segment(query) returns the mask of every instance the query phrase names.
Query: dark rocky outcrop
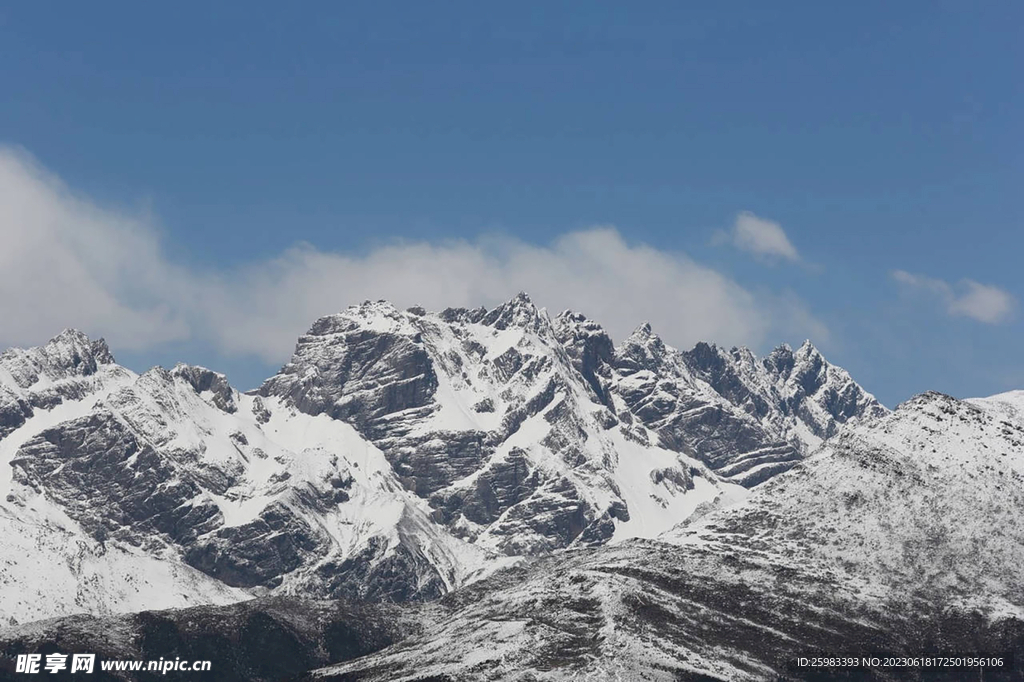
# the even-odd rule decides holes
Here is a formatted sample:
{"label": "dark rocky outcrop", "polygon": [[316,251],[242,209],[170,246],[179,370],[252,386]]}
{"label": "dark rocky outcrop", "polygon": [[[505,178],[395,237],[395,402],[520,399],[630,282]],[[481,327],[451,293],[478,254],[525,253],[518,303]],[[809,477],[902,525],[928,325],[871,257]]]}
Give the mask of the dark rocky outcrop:
{"label": "dark rocky outcrop", "polygon": [[[353,604],[278,597],[259,599],[227,607],[202,606],[174,611],[154,611],[115,617],[74,616],[56,620],[21,634],[0,633],[0,680],[22,679],[24,675],[13,672],[17,653],[94,653],[98,657],[93,674],[45,674],[47,679],[72,680],[86,678],[103,682],[142,682],[207,679],[229,682],[276,682],[293,679],[314,668],[333,662],[348,660],[382,649],[419,628],[414,611],[406,614],[387,604]],[[101,671],[101,661],[127,659],[149,661],[170,660],[211,661],[208,673],[143,671],[138,673],[116,673]]]}
{"label": "dark rocky outcrop", "polygon": [[220,409],[228,413],[236,412],[235,393],[224,375],[202,367],[180,364],[171,371],[171,375],[185,381],[200,395],[209,393],[211,403]]}

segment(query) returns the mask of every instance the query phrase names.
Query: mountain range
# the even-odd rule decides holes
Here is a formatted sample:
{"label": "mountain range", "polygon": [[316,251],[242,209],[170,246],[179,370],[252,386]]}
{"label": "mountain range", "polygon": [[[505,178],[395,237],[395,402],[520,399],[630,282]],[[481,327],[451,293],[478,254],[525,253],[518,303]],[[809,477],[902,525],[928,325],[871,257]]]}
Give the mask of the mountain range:
{"label": "mountain range", "polygon": [[[245,651],[253,619],[291,644],[293,663],[268,658],[237,679],[605,679],[774,679],[794,656],[842,647],[911,652],[920,647],[1010,650],[1021,646],[1024,566],[1024,392],[967,401],[927,392],[889,411],[810,344],[778,347],[765,357],[701,342],[688,351],[671,348],[645,323],[617,346],[598,323],[570,310],[553,317],[521,294],[492,310],[453,308],[435,312],[370,301],[314,322],[287,364],[255,390],[242,394],[213,370],[184,364],[137,374],[117,364],[105,343],[68,329],[42,347],[0,353],[0,593],[3,652],[59,643],[124,654],[165,656],[220,636]],[[140,637],[157,623],[172,640]]]}

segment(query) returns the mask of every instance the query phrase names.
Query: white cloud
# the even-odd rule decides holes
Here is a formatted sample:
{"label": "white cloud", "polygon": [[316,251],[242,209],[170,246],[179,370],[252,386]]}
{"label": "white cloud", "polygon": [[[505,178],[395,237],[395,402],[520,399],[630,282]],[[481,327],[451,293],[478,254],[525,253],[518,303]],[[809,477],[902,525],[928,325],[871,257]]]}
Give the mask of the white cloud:
{"label": "white cloud", "polygon": [[21,151],[0,148],[0,341],[5,345],[35,342],[68,327],[99,331],[108,329],[115,332],[122,347],[135,349],[159,342],[188,337],[189,327],[180,313],[166,298],[163,289],[182,276],[161,258],[156,233],[143,217],[101,209],[75,194]]}
{"label": "white cloud", "polygon": [[222,272],[200,272],[175,265],[161,252],[158,233],[149,217],[101,207],[71,192],[22,153],[0,149],[0,346],[38,344],[68,325],[106,337],[115,348],[143,350],[169,341],[187,339],[209,342],[222,352],[280,362],[288,358],[297,337],[318,317],[366,299],[387,299],[402,307],[419,304],[433,310],[451,306],[496,305],[522,290],[554,312],[573,307],[602,323],[617,340],[648,319],[668,342],[683,347],[702,340],[758,346],[771,335],[772,340],[808,335],[819,339],[828,332],[794,296],[748,291],[730,279],[682,254],[629,243],[612,227],[599,227],[567,233],[542,246],[507,237],[489,236],[470,241],[399,242],[358,255],[326,252],[301,244],[275,258]]}
{"label": "white cloud", "polygon": [[1003,289],[989,285],[985,285],[969,279],[962,279],[955,288],[944,280],[914,274],[901,270],[896,270],[891,274],[895,280],[910,288],[927,292],[939,299],[943,304],[950,315],[968,317],[984,323],[995,324],[1009,320],[1016,305],[1014,297]]}
{"label": "white cloud", "polygon": [[774,260],[785,260],[798,263],[801,259],[799,254],[778,222],[759,217],[747,210],[738,214],[732,229],[725,237],[737,248],[763,258]]}

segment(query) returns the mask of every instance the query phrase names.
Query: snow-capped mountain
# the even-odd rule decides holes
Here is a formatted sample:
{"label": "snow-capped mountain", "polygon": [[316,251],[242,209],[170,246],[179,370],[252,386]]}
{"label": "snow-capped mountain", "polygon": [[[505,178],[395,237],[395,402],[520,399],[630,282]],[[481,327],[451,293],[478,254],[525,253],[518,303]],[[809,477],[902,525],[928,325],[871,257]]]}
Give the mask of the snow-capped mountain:
{"label": "snow-capped mountain", "polygon": [[[1024,648],[1024,393],[1018,392],[963,402],[937,393],[922,394],[880,418],[850,426],[816,452],[732,505],[698,515],[654,539],[641,538],[532,557],[436,600],[403,606],[322,604],[280,598],[218,608],[206,607],[97,619],[68,619],[0,632],[0,649],[23,651],[98,651],[117,658],[147,658],[172,652],[210,658],[245,680],[445,681],[482,680],[820,680],[1021,679],[1014,668],[922,670],[918,667],[864,669],[844,672],[792,668],[795,658],[823,652],[899,656],[984,654],[1020,661]],[[288,656],[272,655],[259,645],[269,634],[287,645]]]}
{"label": "snow-capped mountain", "polygon": [[[702,344],[685,354],[666,345],[644,324],[617,348],[599,325],[569,310],[553,319],[522,294],[492,310],[400,311],[385,302],[369,302],[318,320],[298,342],[293,359],[251,395],[236,392],[219,373],[187,365],[136,374],[116,364],[105,343],[68,330],[43,347],[0,354],[0,520],[12,528],[0,575],[11,596],[7,619],[22,620],[80,611],[98,612],[245,599],[261,590],[390,601],[434,598],[527,556],[660,534],[690,516],[744,497],[748,488],[792,466],[841,424],[883,415],[885,409],[808,344],[795,353],[783,346],[761,362],[743,348],[728,352]],[[45,584],[29,577],[43,564],[57,566]],[[36,583],[54,596],[42,603],[22,586]]]}
{"label": "snow-capped mountain", "polygon": [[[180,365],[169,371],[157,368],[137,376],[108,362],[89,374],[91,389],[46,410],[35,410],[25,423],[0,441],[7,471],[1,512],[17,544],[4,552],[3,587],[10,591],[8,618],[19,620],[82,611],[97,613],[199,603],[225,603],[253,596],[241,588],[285,586],[292,591],[397,600],[438,595],[465,581],[471,572],[481,567],[485,553],[436,527],[426,503],[403,489],[381,453],[343,422],[293,413],[274,401],[238,394],[210,370]],[[67,332],[39,352],[45,353],[79,335]],[[40,544],[52,552],[18,551],[18,543]],[[48,564],[54,577],[40,582],[32,574]],[[177,599],[167,585],[167,572],[182,584]],[[96,581],[128,585],[123,590],[89,586]],[[24,390],[30,401],[38,381]]]}
{"label": "snow-capped mountain", "polygon": [[600,383],[586,381],[586,369],[574,361],[568,328],[554,324],[523,295],[492,311],[449,310],[433,315],[417,310],[401,312],[384,302],[366,304],[318,321],[300,341],[292,361],[258,390],[263,399],[277,399],[302,414],[326,416],[352,424],[368,441],[381,450],[406,489],[430,503],[437,522],[474,545],[506,555],[534,554],[577,544],[606,542],[614,536],[643,535],[666,529],[695,509],[696,505],[736,491],[718,479],[696,456],[662,447],[641,423],[621,422],[612,399],[602,400]]}
{"label": "snow-capped mountain", "polygon": [[[748,351],[701,344],[686,352],[670,348],[645,324],[617,346],[597,323],[570,311],[551,318],[522,295],[493,310],[400,311],[385,302],[367,303],[319,320],[300,338],[291,361],[252,394],[239,394],[215,371],[184,365],[135,374],[115,364],[104,344],[67,331],[42,348],[0,354],[3,401],[0,597],[6,622],[79,612],[97,614],[13,627],[0,632],[0,651],[97,651],[120,659],[190,654],[214,660],[248,680],[688,679],[723,680],[804,679],[787,665],[808,652],[1024,652],[1024,392],[963,401],[925,393],[889,412],[808,343],[757,359]],[[878,679],[913,679],[914,672],[889,671]],[[989,671],[985,679],[1012,679],[1012,671]]]}
{"label": "snow-capped mountain", "polygon": [[[320,670],[309,679],[341,680],[625,679],[680,680],[848,679],[789,667],[796,658],[814,652],[888,652],[901,654],[985,652],[1022,655],[1024,644],[1024,392],[961,402],[938,393],[926,393],[904,403],[892,414],[850,427],[788,472],[773,479],[736,504],[690,520],[656,539],[548,556],[514,571],[505,571],[443,599],[428,626],[377,653]],[[858,679],[923,679],[921,669],[860,671]],[[983,679],[1019,679],[1017,671],[986,669]],[[935,679],[974,679],[979,671],[950,670]]]}
{"label": "snow-capped mountain", "polygon": [[0,619],[7,624],[83,611],[96,613],[185,606],[197,603],[225,604],[248,596],[186,565],[140,548],[136,543],[108,543],[98,527],[93,535],[74,518],[75,508],[64,506],[66,501],[101,511],[108,500],[80,479],[74,486],[59,485],[58,478],[76,476],[77,453],[67,452],[65,466],[43,486],[27,476],[23,448],[41,435],[88,422],[108,397],[130,386],[138,377],[115,363],[104,341],[91,341],[79,332],[65,331],[43,347],[27,350],[9,350],[0,355],[0,536]]}

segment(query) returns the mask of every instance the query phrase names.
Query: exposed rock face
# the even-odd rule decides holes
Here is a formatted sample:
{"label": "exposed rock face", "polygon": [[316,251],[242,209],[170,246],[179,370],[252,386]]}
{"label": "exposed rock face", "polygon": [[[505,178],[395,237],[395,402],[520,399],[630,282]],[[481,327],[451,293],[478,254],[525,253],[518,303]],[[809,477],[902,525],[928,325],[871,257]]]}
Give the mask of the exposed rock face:
{"label": "exposed rock face", "polygon": [[[443,594],[481,568],[487,553],[465,544],[431,522],[432,509],[403,486],[383,455],[348,425],[324,415],[311,418],[276,400],[240,395],[220,375],[205,369],[180,365],[170,371],[156,368],[140,376],[109,364],[81,399],[63,398],[47,411],[40,409],[0,443],[7,476],[0,479],[0,514],[18,533],[41,527],[76,538],[69,548],[97,564],[109,548],[125,548],[127,555],[114,559],[126,568],[150,561],[164,564],[144,569],[159,575],[184,571],[182,579],[203,582],[186,571],[193,566],[237,600],[230,588],[275,588],[309,595],[418,600]],[[60,594],[74,598],[74,604],[61,604],[57,598],[41,613],[32,603],[7,614],[19,620],[29,615],[53,615],[69,608],[103,613],[118,608],[101,594],[86,593],[61,585]],[[217,591],[203,586],[192,593],[196,596]],[[21,565],[0,572],[21,575]],[[15,591],[19,585],[0,580],[0,584]],[[72,374],[62,382],[81,380]]]}
{"label": "exposed rock face", "polygon": [[147,443],[143,442],[110,412],[97,411],[87,416],[45,431],[24,444],[11,462],[17,482],[45,494],[60,505],[90,535],[99,540],[120,540],[136,545],[155,542],[164,537],[180,543],[189,541],[212,528],[218,509],[211,503],[196,505],[189,504],[201,491],[195,480]]}
{"label": "exposed rock face", "polygon": [[819,351],[808,340],[796,351],[785,345],[779,347],[760,362],[746,349],[734,349],[727,353],[713,346],[699,344],[684,356],[691,370],[732,403],[788,435],[795,435],[811,446],[815,446],[838,431],[840,426],[850,420],[864,420],[886,415],[887,410],[853,380],[846,371],[828,363]]}
{"label": "exposed rock face", "polygon": [[32,416],[33,410],[31,405],[17,394],[4,386],[0,386],[0,437],[5,436],[24,424],[26,420]]}
{"label": "exposed rock face", "polygon": [[[886,409],[848,377],[846,372],[831,365],[808,342],[795,354],[784,345],[759,362],[748,349],[723,350],[701,342],[692,351],[680,352],[666,345],[647,324],[642,325],[616,349],[599,326],[579,314],[565,313],[554,323],[570,357],[598,400],[615,411],[627,425],[636,421],[657,435],[657,444],[697,458],[728,480],[751,487],[787,469],[847,422],[884,416]],[[642,441],[646,433],[631,434]]]}
{"label": "exposed rock face", "polygon": [[[771,428],[730,399],[730,391],[722,394],[695,374],[687,362],[689,356],[670,349],[645,325],[638,329],[621,347],[618,354],[616,391],[632,414],[656,433],[660,443],[671,449],[692,454],[725,478],[749,487],[792,466],[804,453],[804,444],[798,440],[788,440],[780,430]],[[692,352],[701,355],[707,346],[701,344]],[[725,368],[732,368],[715,355]],[[765,407],[765,413],[770,414],[772,409]]]}
{"label": "exposed rock face", "polygon": [[[808,344],[786,365],[783,347],[760,363],[745,349],[726,353],[703,343],[687,354],[670,349],[645,324],[618,349],[598,324],[571,310],[551,320],[522,294],[492,311],[451,309],[434,316],[420,309],[402,312],[384,302],[366,304],[318,321],[301,341],[291,362],[259,390],[262,396],[278,396],[311,415],[325,412],[351,423],[384,452],[407,488],[428,499],[454,531],[468,538],[513,534],[516,528],[485,528],[515,505],[560,517],[558,523],[572,528],[580,511],[590,524],[604,518],[612,501],[599,505],[567,492],[581,483],[552,481],[533,456],[509,461],[510,443],[530,419],[542,413],[547,424],[535,439],[577,473],[609,468],[615,457],[604,433],[618,426],[618,437],[648,448],[664,448],[705,464],[724,478],[751,487],[788,468],[847,420],[878,416],[886,410]],[[514,495],[502,489],[509,470],[515,478]],[[537,514],[514,511],[502,523]],[[605,535],[612,526],[604,522],[590,534]],[[539,498],[563,496],[560,505]],[[538,550],[553,543],[538,538]],[[566,544],[555,532],[554,546]],[[498,550],[511,551],[497,538]]]}
{"label": "exposed rock face", "polygon": [[225,375],[201,367],[179,364],[171,372],[171,376],[180,378],[193,387],[197,394],[208,398],[213,405],[227,413],[232,413],[236,411],[235,392],[229,384]]}
{"label": "exposed rock face", "polygon": [[188,563],[211,576],[233,586],[248,587],[262,586],[275,587],[281,584],[284,575],[297,569],[307,562],[314,562],[327,553],[328,539],[321,536],[287,505],[280,502],[274,502],[261,510],[257,518],[239,526],[220,526],[208,537],[187,546],[184,557]]}
{"label": "exposed rock face", "polygon": [[370,431],[387,429],[381,418],[407,409],[423,407],[431,401],[438,384],[430,360],[416,331],[404,315],[385,302],[367,303],[362,309],[379,327],[364,327],[356,317],[341,315],[322,318],[315,323],[307,334],[300,338],[293,358],[278,375],[268,380],[260,390],[260,395],[286,398],[310,416],[325,413],[333,418],[351,421]]}
{"label": "exposed rock face", "polygon": [[584,380],[593,393],[602,404],[612,408],[611,400],[606,387],[610,376],[609,367],[614,366],[615,348],[613,342],[600,325],[587,319],[584,315],[567,310],[554,321],[554,328],[556,337],[570,359],[574,368]]}

